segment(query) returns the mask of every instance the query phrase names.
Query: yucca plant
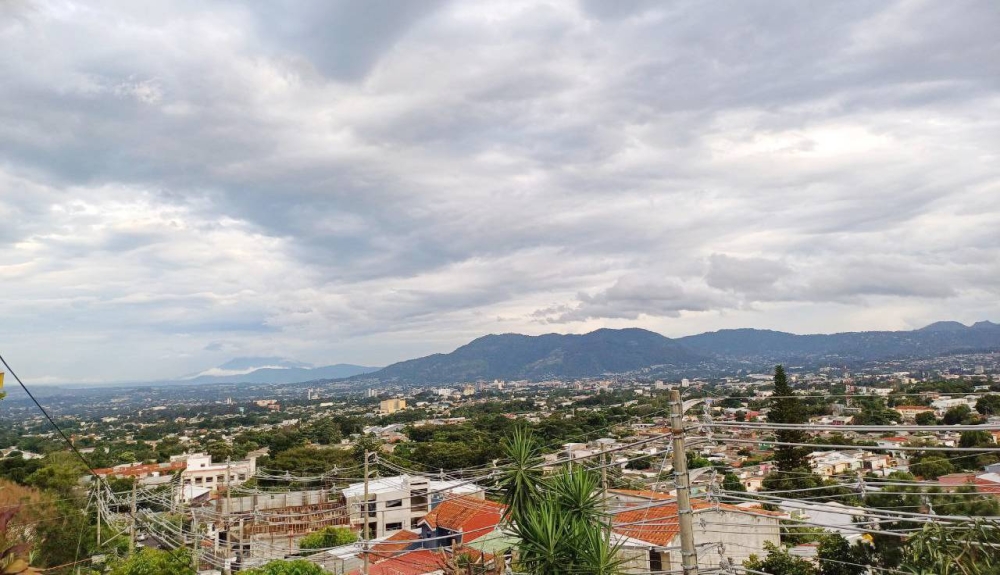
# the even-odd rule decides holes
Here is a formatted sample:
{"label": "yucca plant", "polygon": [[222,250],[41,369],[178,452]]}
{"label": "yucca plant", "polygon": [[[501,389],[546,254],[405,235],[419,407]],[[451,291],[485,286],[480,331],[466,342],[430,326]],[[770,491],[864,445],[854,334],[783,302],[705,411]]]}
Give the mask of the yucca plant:
{"label": "yucca plant", "polygon": [[512,464],[500,481],[504,501],[508,506],[507,519],[520,541],[517,560],[522,570],[534,574],[573,573],[601,575],[615,575],[622,572],[619,550],[613,541],[599,488],[599,479],[594,472],[581,467],[563,470],[555,476],[543,479],[539,466],[540,461],[539,450],[529,432],[519,429],[502,444]]}
{"label": "yucca plant", "polygon": [[554,476],[545,486],[558,508],[568,515],[568,520],[575,521],[596,523],[600,520],[604,510],[603,498],[599,489],[600,481],[596,473],[581,467],[577,467],[562,472]]}
{"label": "yucca plant", "polygon": [[501,445],[510,463],[507,470],[501,476],[497,485],[503,492],[502,501],[506,506],[505,518],[515,523],[538,501],[542,494],[542,477],[540,449],[530,430],[521,427],[514,430],[513,434],[503,440]]}

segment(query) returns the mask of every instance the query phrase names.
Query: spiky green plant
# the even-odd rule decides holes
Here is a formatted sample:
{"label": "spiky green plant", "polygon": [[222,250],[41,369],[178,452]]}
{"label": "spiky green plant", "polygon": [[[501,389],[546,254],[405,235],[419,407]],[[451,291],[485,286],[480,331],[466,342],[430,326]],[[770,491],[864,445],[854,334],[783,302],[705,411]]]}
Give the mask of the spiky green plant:
{"label": "spiky green plant", "polygon": [[514,430],[513,434],[502,441],[502,447],[511,464],[500,478],[498,486],[503,492],[502,502],[507,506],[505,514],[506,519],[515,523],[538,501],[542,494],[542,477],[540,449],[530,430],[520,427]]}
{"label": "spiky green plant", "polygon": [[551,478],[546,487],[558,508],[568,515],[570,520],[588,523],[597,523],[604,510],[603,499],[599,490],[600,480],[596,474],[582,467],[577,467],[572,469],[565,470]]}

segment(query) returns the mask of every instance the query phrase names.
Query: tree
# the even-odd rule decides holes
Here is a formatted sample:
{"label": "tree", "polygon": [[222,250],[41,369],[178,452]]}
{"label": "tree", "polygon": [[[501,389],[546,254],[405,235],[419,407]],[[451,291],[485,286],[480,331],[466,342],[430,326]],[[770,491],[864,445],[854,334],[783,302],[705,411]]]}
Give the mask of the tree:
{"label": "tree", "polygon": [[922,412],[917,414],[915,418],[915,423],[919,425],[937,425],[937,419],[933,412],[928,411],[926,412]]}
{"label": "tree", "polygon": [[722,487],[725,491],[746,492],[746,488],[738,476],[733,473],[726,473],[723,478]]}
{"label": "tree", "polygon": [[861,407],[861,412],[854,416],[852,423],[859,425],[889,425],[893,423],[898,423],[901,419],[901,415],[897,411],[887,408],[881,399],[872,401],[864,401]]}
{"label": "tree", "polygon": [[820,541],[817,551],[817,556],[820,562],[819,569],[820,575],[863,575],[869,572],[868,566],[873,562],[868,544],[858,543],[853,546],[839,534],[824,536]]}
{"label": "tree", "polygon": [[975,410],[979,413],[985,416],[997,415],[1000,414],[1000,394],[988,394],[979,398],[975,406]]}
{"label": "tree", "polygon": [[963,448],[974,447],[995,447],[995,442],[993,437],[988,431],[962,431],[960,438],[959,446]]}
{"label": "tree", "polygon": [[[801,424],[807,422],[807,414],[799,399],[794,397],[782,365],[776,365],[774,376],[774,394],[771,399],[770,408],[767,418],[769,423]],[[775,458],[778,468],[783,471],[790,471],[808,469],[805,459],[805,451],[800,447],[789,445],[777,445],[775,451]],[[805,443],[807,437],[804,431],[797,429],[793,430],[779,430],[775,432],[778,443]]]}
{"label": "tree", "polygon": [[190,554],[184,549],[178,549],[171,551],[164,551],[149,548],[145,548],[117,562],[112,567],[109,575],[195,575]]}
{"label": "tree", "polygon": [[345,527],[338,527],[330,526],[304,536],[300,541],[298,546],[302,549],[320,549],[336,547],[353,543],[357,540],[357,535],[352,531]]}
{"label": "tree", "polygon": [[291,561],[277,560],[268,563],[261,567],[242,571],[246,575],[328,575],[328,572],[317,564],[306,560],[295,560]]}
{"label": "tree", "polygon": [[62,493],[70,493],[78,489],[81,476],[86,473],[86,469],[80,461],[72,454],[68,452],[54,452],[47,455],[43,461],[43,466],[30,475],[27,479],[27,483],[41,489],[47,489]]}
{"label": "tree", "polygon": [[951,474],[955,471],[953,464],[944,456],[932,454],[916,458],[910,465],[910,469],[915,475],[923,477],[926,479],[935,479],[943,475]]}
{"label": "tree", "polygon": [[962,404],[953,407],[947,410],[943,417],[943,422],[945,425],[966,424],[976,423],[971,409],[968,405]]}
{"label": "tree", "polygon": [[1000,571],[1000,563],[995,550],[1000,544],[1000,525],[980,519],[960,524],[953,524],[942,522],[932,522],[925,524],[921,530],[908,539],[903,563],[903,567],[906,572],[919,575],[995,575]]}
{"label": "tree", "polygon": [[711,463],[708,459],[701,456],[694,452],[689,451],[686,453],[687,465],[689,469],[695,469],[699,468],[710,467]]}
{"label": "tree", "polygon": [[747,569],[764,572],[773,575],[817,575],[817,571],[809,561],[798,557],[791,556],[785,548],[778,546],[767,540],[763,545],[768,554],[762,559],[753,554],[743,564]]}

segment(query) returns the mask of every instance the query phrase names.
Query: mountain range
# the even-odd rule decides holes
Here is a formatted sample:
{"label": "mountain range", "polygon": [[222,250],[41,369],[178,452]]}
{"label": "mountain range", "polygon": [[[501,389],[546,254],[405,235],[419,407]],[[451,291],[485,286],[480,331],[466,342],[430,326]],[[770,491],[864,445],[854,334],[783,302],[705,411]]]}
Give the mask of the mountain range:
{"label": "mountain range", "polygon": [[348,364],[339,364],[316,367],[300,362],[278,357],[246,357],[234,359],[219,366],[180,378],[181,382],[196,384],[241,383],[292,383],[324,379],[341,379],[373,372],[380,368]]}
{"label": "mountain range", "polygon": [[1000,351],[1000,324],[983,321],[970,326],[955,322],[938,322],[913,331],[881,331],[802,335],[759,329],[729,329],[673,339],[642,329],[602,329],[582,335],[549,334],[537,336],[506,334],[482,336],[448,354],[436,354],[393,364],[362,377],[409,383],[446,383],[484,379],[531,379],[591,377],[609,373],[644,372],[678,373],[690,370],[739,366],[754,369],[765,369],[776,363],[842,365],[906,358],[927,358],[962,352]]}

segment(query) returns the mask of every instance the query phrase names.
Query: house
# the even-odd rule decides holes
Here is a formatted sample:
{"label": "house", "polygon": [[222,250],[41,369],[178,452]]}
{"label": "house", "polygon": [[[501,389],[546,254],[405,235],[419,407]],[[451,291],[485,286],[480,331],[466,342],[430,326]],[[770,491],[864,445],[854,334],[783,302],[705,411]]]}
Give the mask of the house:
{"label": "house", "polygon": [[470,496],[461,496],[441,503],[423,517],[419,524],[421,528],[421,538],[426,541],[425,547],[433,548],[450,546],[454,543],[467,544],[494,531],[501,520],[506,508],[503,504]]}
{"label": "house", "polygon": [[165,463],[143,464],[139,463],[118,465],[111,468],[94,469],[94,474],[103,477],[135,478],[142,485],[158,483],[160,478],[167,480],[175,473],[183,471],[186,467],[186,461],[172,461]]}
{"label": "house", "polygon": [[[485,493],[481,487],[464,481],[433,480],[420,476],[403,475],[376,479],[368,481],[368,501],[366,513],[362,508],[364,499],[364,483],[354,483],[344,489],[342,493],[345,503],[350,511],[350,524],[360,530],[365,522],[369,525],[373,538],[381,538],[404,529],[417,529],[422,518],[437,505],[443,501],[461,495],[473,496],[481,500],[485,498]],[[367,517],[362,519],[363,512]]]}
{"label": "house", "polygon": [[252,457],[245,460],[222,463],[214,463],[210,455],[199,453],[172,457],[170,462],[185,461],[185,467],[181,474],[181,481],[184,486],[204,487],[209,489],[213,492],[225,487],[242,484],[256,473],[256,459]]}
{"label": "house", "polygon": [[934,413],[934,408],[928,406],[912,405],[901,405],[891,408],[899,413],[905,421],[912,421],[921,413]]}
{"label": "house", "polygon": [[[622,543],[623,558],[627,558],[627,571],[642,573],[678,570],[681,565],[678,508],[675,500],[664,498],[664,494],[652,492],[630,492],[623,499],[619,493],[619,502],[630,499],[645,500],[642,504],[633,504],[614,513],[612,526],[615,533],[628,538]],[[704,568],[718,567],[718,554],[708,548],[721,546],[735,564],[740,564],[752,554],[765,555],[764,542],[770,542],[778,545],[780,541],[780,519],[788,517],[783,513],[765,511],[757,507],[731,505],[695,499],[691,501],[694,518],[694,544],[700,548],[699,565]]]}

